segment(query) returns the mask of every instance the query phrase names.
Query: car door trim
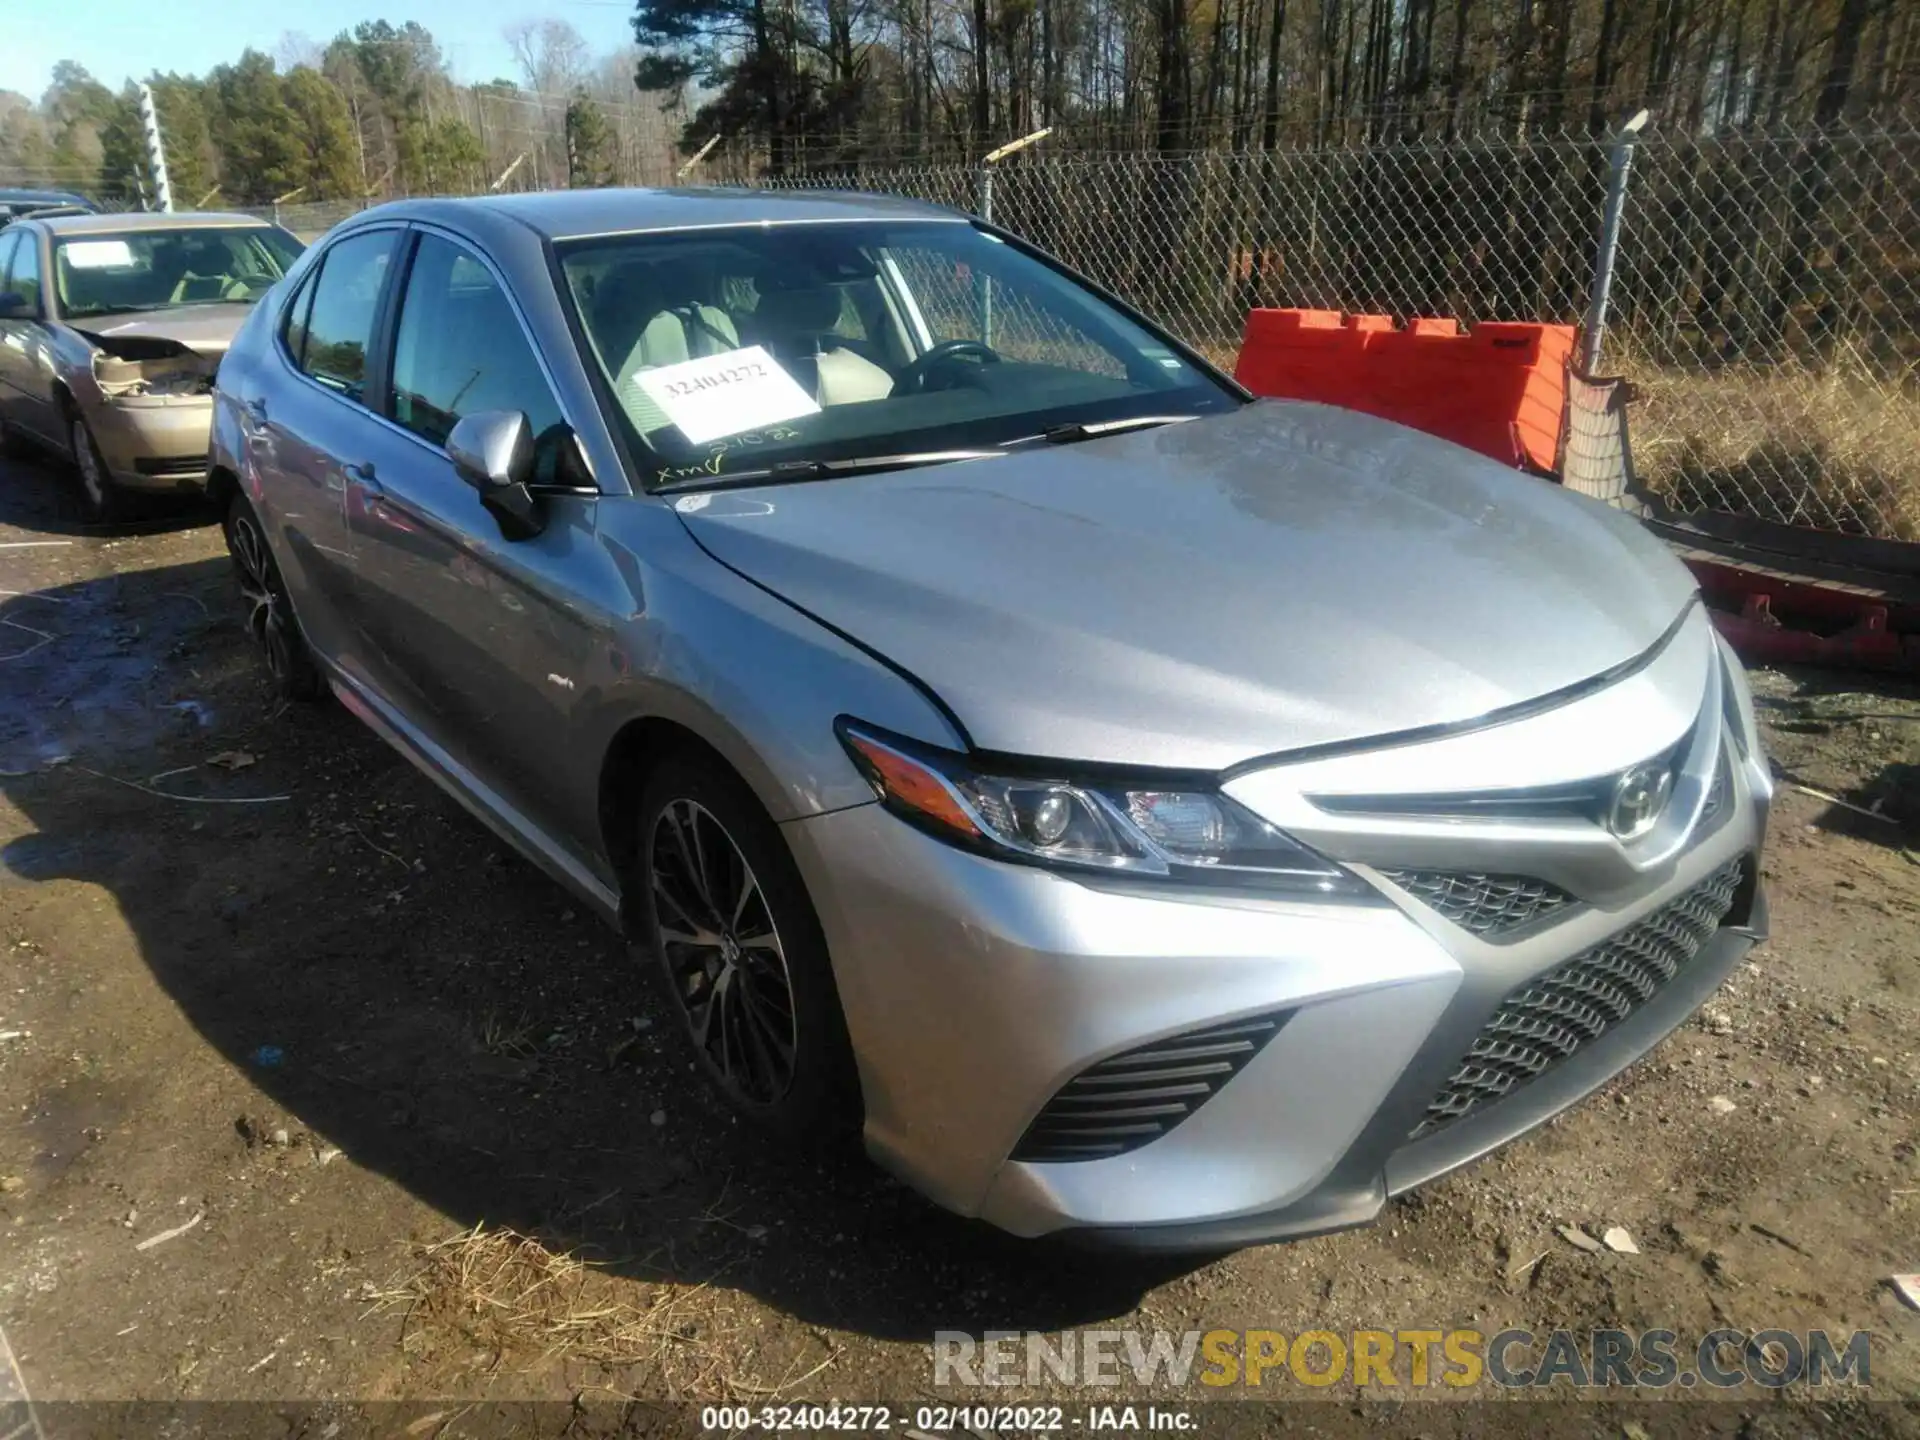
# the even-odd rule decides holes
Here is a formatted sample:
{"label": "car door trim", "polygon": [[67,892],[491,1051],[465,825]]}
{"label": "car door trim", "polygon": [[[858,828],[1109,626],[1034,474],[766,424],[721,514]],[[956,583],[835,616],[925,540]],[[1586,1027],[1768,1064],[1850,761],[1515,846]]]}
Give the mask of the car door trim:
{"label": "car door trim", "polygon": [[340,703],[502,839],[548,875],[595,908],[617,930],[621,928],[621,905],[619,892],[596,877],[591,870],[544,829],[413,724],[373,685],[347,673],[326,657],[321,657]]}

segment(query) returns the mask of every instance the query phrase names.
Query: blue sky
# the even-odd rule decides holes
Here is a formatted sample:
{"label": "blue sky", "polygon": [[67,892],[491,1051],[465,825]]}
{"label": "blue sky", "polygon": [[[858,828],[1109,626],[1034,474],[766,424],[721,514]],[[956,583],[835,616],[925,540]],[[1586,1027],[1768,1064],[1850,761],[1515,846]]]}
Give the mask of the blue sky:
{"label": "blue sky", "polygon": [[33,10],[33,24],[7,24],[0,50],[0,86],[39,99],[56,60],[75,59],[111,88],[155,70],[197,74],[238,56],[248,45],[273,55],[290,32],[322,43],[360,21],[383,18],[396,25],[414,19],[433,32],[459,81],[518,76],[502,31],[520,20],[554,18],[570,22],[598,55],[631,41],[631,0],[391,0],[302,0],[294,5],[265,0],[61,0],[4,0],[5,4]]}

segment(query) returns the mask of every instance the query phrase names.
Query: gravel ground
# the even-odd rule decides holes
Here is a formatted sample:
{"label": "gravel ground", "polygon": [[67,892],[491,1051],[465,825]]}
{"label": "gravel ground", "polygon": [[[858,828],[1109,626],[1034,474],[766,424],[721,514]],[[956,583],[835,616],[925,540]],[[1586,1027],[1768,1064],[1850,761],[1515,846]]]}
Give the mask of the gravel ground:
{"label": "gravel ground", "polygon": [[[1786,774],[1767,860],[1775,936],[1697,1018],[1588,1104],[1490,1161],[1392,1206],[1376,1228],[1211,1261],[1141,1265],[1021,1244],[935,1211],[858,1160],[772,1156],[703,1096],[658,999],[622,945],[336,707],[277,707],[246,648],[218,531],[192,515],[103,536],[76,525],[53,470],[0,464],[0,1328],[38,1400],[780,1399],[932,1399],[931,1331],[1111,1327],[1327,1329],[1526,1326],[1872,1330],[1874,1396],[1920,1400],[1920,1320],[1883,1281],[1920,1266],[1920,690],[1834,673],[1755,676],[1771,749]],[[1783,1412],[1799,1427],[1912,1434],[1914,1410],[1828,1408],[1759,1396],[1748,1409],[1689,1406],[1683,1431],[1767,1434]],[[1627,1229],[1639,1254],[1587,1253],[1560,1237],[1560,1226]],[[1489,1426],[1420,1407],[1419,1433],[1483,1433]]]}

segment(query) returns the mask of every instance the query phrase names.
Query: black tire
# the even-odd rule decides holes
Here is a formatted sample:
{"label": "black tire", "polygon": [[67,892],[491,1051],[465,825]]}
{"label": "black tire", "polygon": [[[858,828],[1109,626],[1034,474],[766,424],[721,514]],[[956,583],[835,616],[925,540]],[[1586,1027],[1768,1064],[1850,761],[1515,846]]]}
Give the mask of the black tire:
{"label": "black tire", "polygon": [[234,493],[221,523],[245,607],[244,620],[249,634],[262,653],[278,696],[291,701],[315,701],[326,695],[327,686],[301,632],[280,573],[266,539],[264,528],[244,494]]}
{"label": "black tire", "polygon": [[[856,1132],[860,1115],[857,1074],[825,942],[815,913],[785,842],[748,788],[725,767],[696,751],[668,757],[654,770],[641,795],[635,885],[641,934],[703,1076],[730,1106],[780,1140],[797,1145],[831,1146]],[[690,862],[707,866],[704,890],[692,886]],[[790,1047],[782,1067],[782,1032]]]}
{"label": "black tire", "polygon": [[85,419],[78,413],[70,410],[68,415],[76,486],[86,520],[96,524],[111,524],[125,517],[127,507],[125,492],[113,481]]}

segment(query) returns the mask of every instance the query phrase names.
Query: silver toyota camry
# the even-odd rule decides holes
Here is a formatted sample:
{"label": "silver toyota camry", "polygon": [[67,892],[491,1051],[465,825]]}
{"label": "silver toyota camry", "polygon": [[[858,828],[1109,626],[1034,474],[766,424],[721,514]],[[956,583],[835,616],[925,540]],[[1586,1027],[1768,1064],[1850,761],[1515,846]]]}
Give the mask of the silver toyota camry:
{"label": "silver toyota camry", "polygon": [[865,195],[603,191],[390,204],[335,229],[255,309],[219,369],[211,470],[252,631],[285,695],[333,696],[628,936],[662,983],[707,1080],[780,1137],[823,1142],[858,1129],[874,1159],[940,1203],[1027,1237],[1060,1232],[1130,1248],[1214,1249],[1367,1223],[1390,1198],[1515,1139],[1620,1072],[1692,1012],[1765,931],[1757,864],[1771,789],[1745,682],[1678,563],[1630,519],[1438,440],[1348,411],[1251,398],[1175,338],[1015,237],[960,214]]}

